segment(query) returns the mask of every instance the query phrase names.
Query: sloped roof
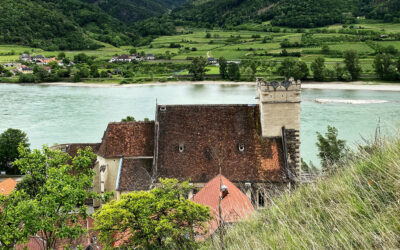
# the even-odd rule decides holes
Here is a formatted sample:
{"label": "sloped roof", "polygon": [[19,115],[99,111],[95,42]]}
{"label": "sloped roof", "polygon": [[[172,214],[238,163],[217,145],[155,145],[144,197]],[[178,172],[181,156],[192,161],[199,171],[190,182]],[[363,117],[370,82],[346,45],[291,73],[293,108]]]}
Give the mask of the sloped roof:
{"label": "sloped roof", "polygon": [[151,183],[152,170],[153,158],[123,158],[121,167],[119,175],[118,191],[128,191],[149,190]]}
{"label": "sloped roof", "polygon": [[71,143],[69,144],[60,144],[53,147],[51,148],[53,149],[57,149],[62,151],[70,155],[72,158],[76,156],[78,152],[79,149],[84,149],[87,147],[91,147],[93,152],[93,153],[97,153],[99,149],[100,145],[100,143]]}
{"label": "sloped roof", "polygon": [[107,128],[104,134],[98,153],[99,155],[108,158],[115,157],[119,157],[126,156],[124,157],[141,156],[153,156],[154,142],[154,122],[153,121],[149,122],[117,122],[109,123]]}
{"label": "sloped roof", "polygon": [[283,155],[282,138],[262,138],[259,109],[258,105],[168,105],[166,106],[157,106],[157,116],[156,120],[159,124],[159,131],[155,133],[158,137],[156,151],[158,155],[156,161],[156,178],[176,178],[182,181],[189,179],[194,182],[207,182],[219,173],[219,165],[221,165],[222,172],[230,180],[234,182],[242,181],[257,182],[281,182],[286,180],[285,169]]}
{"label": "sloped roof", "polygon": [[17,183],[18,182],[11,178],[9,178],[0,183],[0,194],[4,195],[6,196],[10,194],[17,184]]}
{"label": "sloped roof", "polygon": [[251,203],[248,197],[242,192],[230,181],[222,175],[218,175],[211,180],[193,197],[193,201],[199,204],[209,206],[212,214],[214,218],[209,223],[208,231],[211,234],[218,228],[219,224],[219,205],[220,189],[222,185],[226,186],[229,193],[221,201],[221,216],[223,223],[232,223],[237,221],[250,215],[254,212],[254,208]]}

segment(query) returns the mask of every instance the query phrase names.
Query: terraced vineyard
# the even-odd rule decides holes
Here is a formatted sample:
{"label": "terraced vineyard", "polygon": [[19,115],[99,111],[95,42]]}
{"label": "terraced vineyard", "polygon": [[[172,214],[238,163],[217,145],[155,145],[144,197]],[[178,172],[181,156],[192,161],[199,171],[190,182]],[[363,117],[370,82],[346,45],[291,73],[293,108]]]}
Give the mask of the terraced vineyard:
{"label": "terraced vineyard", "polygon": [[[337,63],[343,62],[343,53],[348,50],[354,50],[359,54],[362,71],[362,77],[370,78],[374,76],[373,61],[379,47],[384,48],[390,46],[396,50],[400,51],[400,24],[385,24],[367,20],[360,20],[358,24],[346,25],[336,25],[315,29],[296,29],[277,27],[272,26],[267,22],[260,24],[249,24],[237,26],[233,30],[209,29],[191,29],[184,27],[179,27],[180,34],[169,36],[162,36],[153,40],[147,45],[134,48],[130,46],[116,47],[103,43],[104,47],[97,50],[77,51],[65,51],[66,56],[71,58],[78,53],[84,53],[90,56],[95,56],[100,65],[115,55],[128,54],[133,48],[139,53],[154,54],[156,58],[163,59],[145,63],[184,63],[189,64],[194,57],[224,57],[228,60],[245,61],[276,62],[277,68],[279,63],[289,57],[299,58],[309,66],[318,57],[324,56],[327,68],[333,69]],[[42,54],[46,56],[56,56],[61,51],[45,51],[35,48],[7,45],[0,45],[0,62],[8,62],[17,60],[20,53],[27,52],[33,54]],[[266,71],[260,67],[257,71],[257,75],[263,76],[275,74],[275,70]],[[136,76],[144,77],[151,75],[155,77],[159,76],[165,77],[168,73],[159,74],[153,72],[149,73],[136,74]],[[207,74],[218,74],[218,66],[209,66]],[[187,70],[173,73],[181,75],[188,74]]]}

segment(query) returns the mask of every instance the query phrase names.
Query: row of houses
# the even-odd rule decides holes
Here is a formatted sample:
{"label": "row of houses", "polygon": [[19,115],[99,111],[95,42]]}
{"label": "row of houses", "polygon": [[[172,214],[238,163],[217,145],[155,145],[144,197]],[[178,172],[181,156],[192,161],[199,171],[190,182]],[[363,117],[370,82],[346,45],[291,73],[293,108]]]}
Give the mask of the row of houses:
{"label": "row of houses", "polygon": [[115,56],[108,61],[112,63],[117,62],[124,62],[141,61],[145,61],[143,60],[149,61],[154,60],[156,59],[154,55],[152,54],[147,54],[146,56],[142,56],[137,54],[128,55],[126,54],[122,54],[124,55]]}
{"label": "row of houses", "polygon": [[[24,53],[18,58],[22,61],[30,63],[35,63],[39,65],[46,65],[50,63],[50,62],[57,61],[55,57],[46,58],[45,56],[41,55],[36,55],[32,56],[29,54]],[[58,63],[62,63],[62,61],[58,61]]]}

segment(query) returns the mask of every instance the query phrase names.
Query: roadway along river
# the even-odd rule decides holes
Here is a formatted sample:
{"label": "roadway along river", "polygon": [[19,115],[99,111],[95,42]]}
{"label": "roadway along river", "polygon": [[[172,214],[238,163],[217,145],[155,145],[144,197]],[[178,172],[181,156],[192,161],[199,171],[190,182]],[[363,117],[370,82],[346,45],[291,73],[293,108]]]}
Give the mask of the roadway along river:
{"label": "roadway along river", "polygon": [[[255,103],[256,87],[249,85],[236,86],[222,85],[196,85],[142,86],[126,88],[111,87],[107,88],[84,87],[43,86],[8,84],[0,84],[0,133],[9,128],[17,128],[25,131],[28,135],[33,148],[37,148],[44,144],[52,145],[56,143],[89,142],[100,142],[108,122],[113,121],[119,121],[128,115],[134,116],[138,120],[145,118],[154,118],[156,100],[161,104],[251,104]],[[325,131],[328,124],[338,128],[340,137],[347,140],[349,144],[353,146],[358,142],[363,142],[362,137],[369,139],[373,137],[379,121],[383,132],[387,135],[392,135],[399,132],[398,128],[400,123],[400,92],[371,91],[361,90],[321,90],[305,89],[302,93],[302,114],[301,123],[302,157],[307,161],[311,160],[318,164],[317,151],[315,144],[317,131]],[[369,99],[374,101],[369,105]]]}

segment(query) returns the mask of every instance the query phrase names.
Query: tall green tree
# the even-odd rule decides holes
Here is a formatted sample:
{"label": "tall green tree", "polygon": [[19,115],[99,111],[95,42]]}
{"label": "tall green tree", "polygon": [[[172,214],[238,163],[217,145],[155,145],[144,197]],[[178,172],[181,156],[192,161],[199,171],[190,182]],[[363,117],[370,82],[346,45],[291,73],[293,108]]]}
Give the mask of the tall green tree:
{"label": "tall green tree", "polygon": [[[35,212],[36,213],[34,229],[40,232],[43,238],[43,248],[49,249],[53,249],[57,246],[58,242],[64,239],[76,239],[87,231],[80,222],[88,217],[87,208],[85,204],[85,200],[99,197],[96,193],[89,191],[93,186],[93,182],[95,173],[92,168],[96,156],[89,147],[83,150],[78,150],[77,156],[72,159],[68,154],[45,147],[41,150],[36,149],[31,152],[23,147],[19,147],[20,158],[13,163],[18,167],[29,181],[18,186],[17,190],[28,193],[29,199],[36,203]],[[36,190],[34,193],[30,190]]]}
{"label": "tall green tree", "polygon": [[229,63],[228,66],[228,76],[231,81],[239,81],[241,76],[240,71],[239,65],[235,63]]}
{"label": "tall green tree", "polygon": [[330,167],[336,163],[344,157],[346,152],[346,141],[344,140],[338,139],[338,130],[334,127],[328,125],[327,130],[324,137],[321,133],[317,132],[317,142],[316,144],[319,151],[318,156],[321,161],[321,165],[324,171],[328,171]]}
{"label": "tall green tree", "polygon": [[227,67],[228,65],[227,61],[224,57],[220,57],[218,60],[219,66],[219,72],[222,79],[226,79],[228,78]]}
{"label": "tall green tree", "polygon": [[395,80],[397,77],[397,73],[398,69],[396,69],[396,66],[392,59],[392,56],[389,54],[378,54],[375,56],[374,63],[374,69],[375,71],[381,79],[388,80]]}
{"label": "tall green tree", "polygon": [[344,62],[347,70],[350,74],[352,79],[350,80],[358,80],[362,71],[362,69],[360,65],[359,56],[357,52],[353,50],[349,50],[344,52]]}
{"label": "tall green tree", "polygon": [[313,73],[314,80],[319,81],[324,81],[325,79],[325,74],[324,76],[325,68],[325,59],[322,57],[317,57],[312,63],[311,65],[311,69]]}
{"label": "tall green tree", "polygon": [[205,58],[201,57],[197,57],[192,60],[192,62],[189,67],[189,73],[193,75],[192,79],[195,81],[202,81],[204,78],[205,72],[207,72],[206,65],[207,67],[207,61]]}
{"label": "tall green tree", "polygon": [[295,59],[291,58],[287,58],[285,59],[284,59],[280,66],[279,66],[277,71],[279,75],[284,76],[287,78],[293,77],[297,80],[301,80],[306,79],[309,74],[309,70],[306,63],[302,61],[296,61]]}
{"label": "tall green tree", "polygon": [[204,222],[208,221],[212,217],[208,208],[185,198],[191,188],[188,182],[179,183],[176,179],[159,179],[161,185],[149,191],[132,192],[128,194],[122,195],[119,201],[114,200],[105,205],[94,214],[95,222],[95,230],[99,231],[100,240],[108,247],[112,247],[114,242],[119,241],[120,247],[124,248],[157,249],[193,249],[196,245],[195,236],[204,232]]}
{"label": "tall green tree", "polygon": [[5,171],[9,174],[20,174],[19,168],[13,167],[12,163],[19,157],[18,148],[21,143],[24,147],[28,148],[30,144],[29,143],[26,133],[18,129],[10,128],[0,134],[0,170]]}

